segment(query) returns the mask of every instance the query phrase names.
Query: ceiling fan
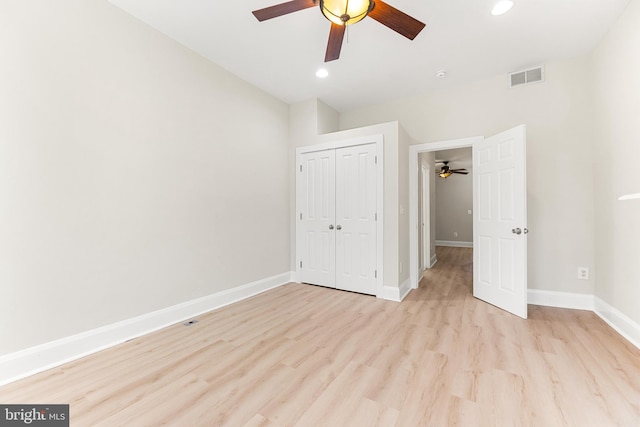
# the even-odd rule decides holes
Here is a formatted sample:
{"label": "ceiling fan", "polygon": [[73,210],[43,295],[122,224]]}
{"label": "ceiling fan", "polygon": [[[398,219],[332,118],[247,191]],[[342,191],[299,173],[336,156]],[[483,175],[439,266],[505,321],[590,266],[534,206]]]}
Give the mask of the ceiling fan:
{"label": "ceiling fan", "polygon": [[436,175],[437,173],[441,178],[445,179],[452,175],[453,174],[461,174],[465,175],[469,173],[467,169],[451,169],[448,165],[449,161],[442,161],[443,166],[442,167],[440,171],[436,171]]}
{"label": "ceiling fan", "polygon": [[339,58],[346,26],[356,23],[368,16],[409,39],[413,40],[424,28],[425,24],[380,0],[293,0],[284,3],[253,11],[254,16],[260,21],[266,20],[281,16],[319,5],[322,13],[331,22],[331,26],[325,58],[325,63]]}

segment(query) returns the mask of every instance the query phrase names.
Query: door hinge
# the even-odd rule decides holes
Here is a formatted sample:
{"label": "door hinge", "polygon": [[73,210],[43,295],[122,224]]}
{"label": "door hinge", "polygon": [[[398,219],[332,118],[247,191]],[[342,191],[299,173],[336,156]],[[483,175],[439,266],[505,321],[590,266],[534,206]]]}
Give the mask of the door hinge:
{"label": "door hinge", "polygon": [[302,264],[303,266],[302,261],[300,261],[299,266],[300,264],[300,268],[302,268]]}
{"label": "door hinge", "polygon": [[374,270],[374,278],[377,278],[377,270]]}
{"label": "door hinge", "polygon": [[378,217],[377,218],[377,213],[374,214],[375,218],[375,221],[377,221]]}
{"label": "door hinge", "polygon": [[302,213],[300,213],[300,220],[302,220]]}
{"label": "door hinge", "polygon": [[302,165],[300,165],[299,168],[300,172],[302,172]]}
{"label": "door hinge", "polygon": [[377,163],[377,156],[378,155],[374,156],[375,162],[376,165]]}

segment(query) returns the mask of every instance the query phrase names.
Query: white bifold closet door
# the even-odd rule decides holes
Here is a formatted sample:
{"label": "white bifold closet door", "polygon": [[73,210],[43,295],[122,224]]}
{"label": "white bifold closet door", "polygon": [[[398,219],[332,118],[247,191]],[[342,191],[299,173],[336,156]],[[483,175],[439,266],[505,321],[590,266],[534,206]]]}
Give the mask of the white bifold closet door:
{"label": "white bifold closet door", "polygon": [[301,234],[299,253],[299,274],[302,282],[369,294],[376,294],[376,175],[375,144],[363,145],[301,154],[299,191],[299,217]]}

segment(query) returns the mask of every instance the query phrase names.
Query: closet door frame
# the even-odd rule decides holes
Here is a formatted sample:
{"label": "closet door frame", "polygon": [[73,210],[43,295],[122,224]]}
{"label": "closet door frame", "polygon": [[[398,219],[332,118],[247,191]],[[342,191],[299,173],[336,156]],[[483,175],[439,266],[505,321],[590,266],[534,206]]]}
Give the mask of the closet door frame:
{"label": "closet door frame", "polygon": [[296,228],[295,226],[296,241],[295,280],[300,282],[300,274],[302,239],[302,234],[300,216],[303,210],[301,192],[303,190],[300,178],[301,154],[320,151],[370,144],[375,144],[375,148],[377,161],[376,174],[376,209],[377,213],[376,230],[376,273],[375,277],[376,287],[376,295],[378,298],[383,297],[384,293],[383,286],[383,278],[384,216],[384,139],[382,134],[353,138],[296,148],[296,163],[295,167],[296,179],[296,210],[295,214]]}

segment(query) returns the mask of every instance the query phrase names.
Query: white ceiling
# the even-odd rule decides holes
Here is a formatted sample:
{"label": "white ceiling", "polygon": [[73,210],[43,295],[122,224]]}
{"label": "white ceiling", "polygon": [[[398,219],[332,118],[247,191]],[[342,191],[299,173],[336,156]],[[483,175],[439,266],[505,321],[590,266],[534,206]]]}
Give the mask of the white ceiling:
{"label": "white ceiling", "polygon": [[[330,24],[316,7],[259,23],[250,11],[284,2],[281,0],[108,0],[114,4],[245,80],[290,104],[318,97],[339,112],[426,92],[443,86],[456,85],[590,52],[622,12],[629,0],[515,0],[515,7],[504,16],[494,17],[489,13],[494,0],[386,0],[389,4],[426,23],[426,28],[412,42],[370,18],[350,27],[343,46],[340,60],[323,64]],[[315,70],[325,66],[331,75],[322,80],[315,77]],[[448,71],[446,79],[437,79],[434,74],[441,69]]]}
{"label": "white ceiling", "polygon": [[437,166],[436,171],[443,165],[437,163],[444,161],[449,161],[449,167],[452,169],[465,169],[472,170],[472,151],[471,147],[443,150],[435,152],[435,159]]}

